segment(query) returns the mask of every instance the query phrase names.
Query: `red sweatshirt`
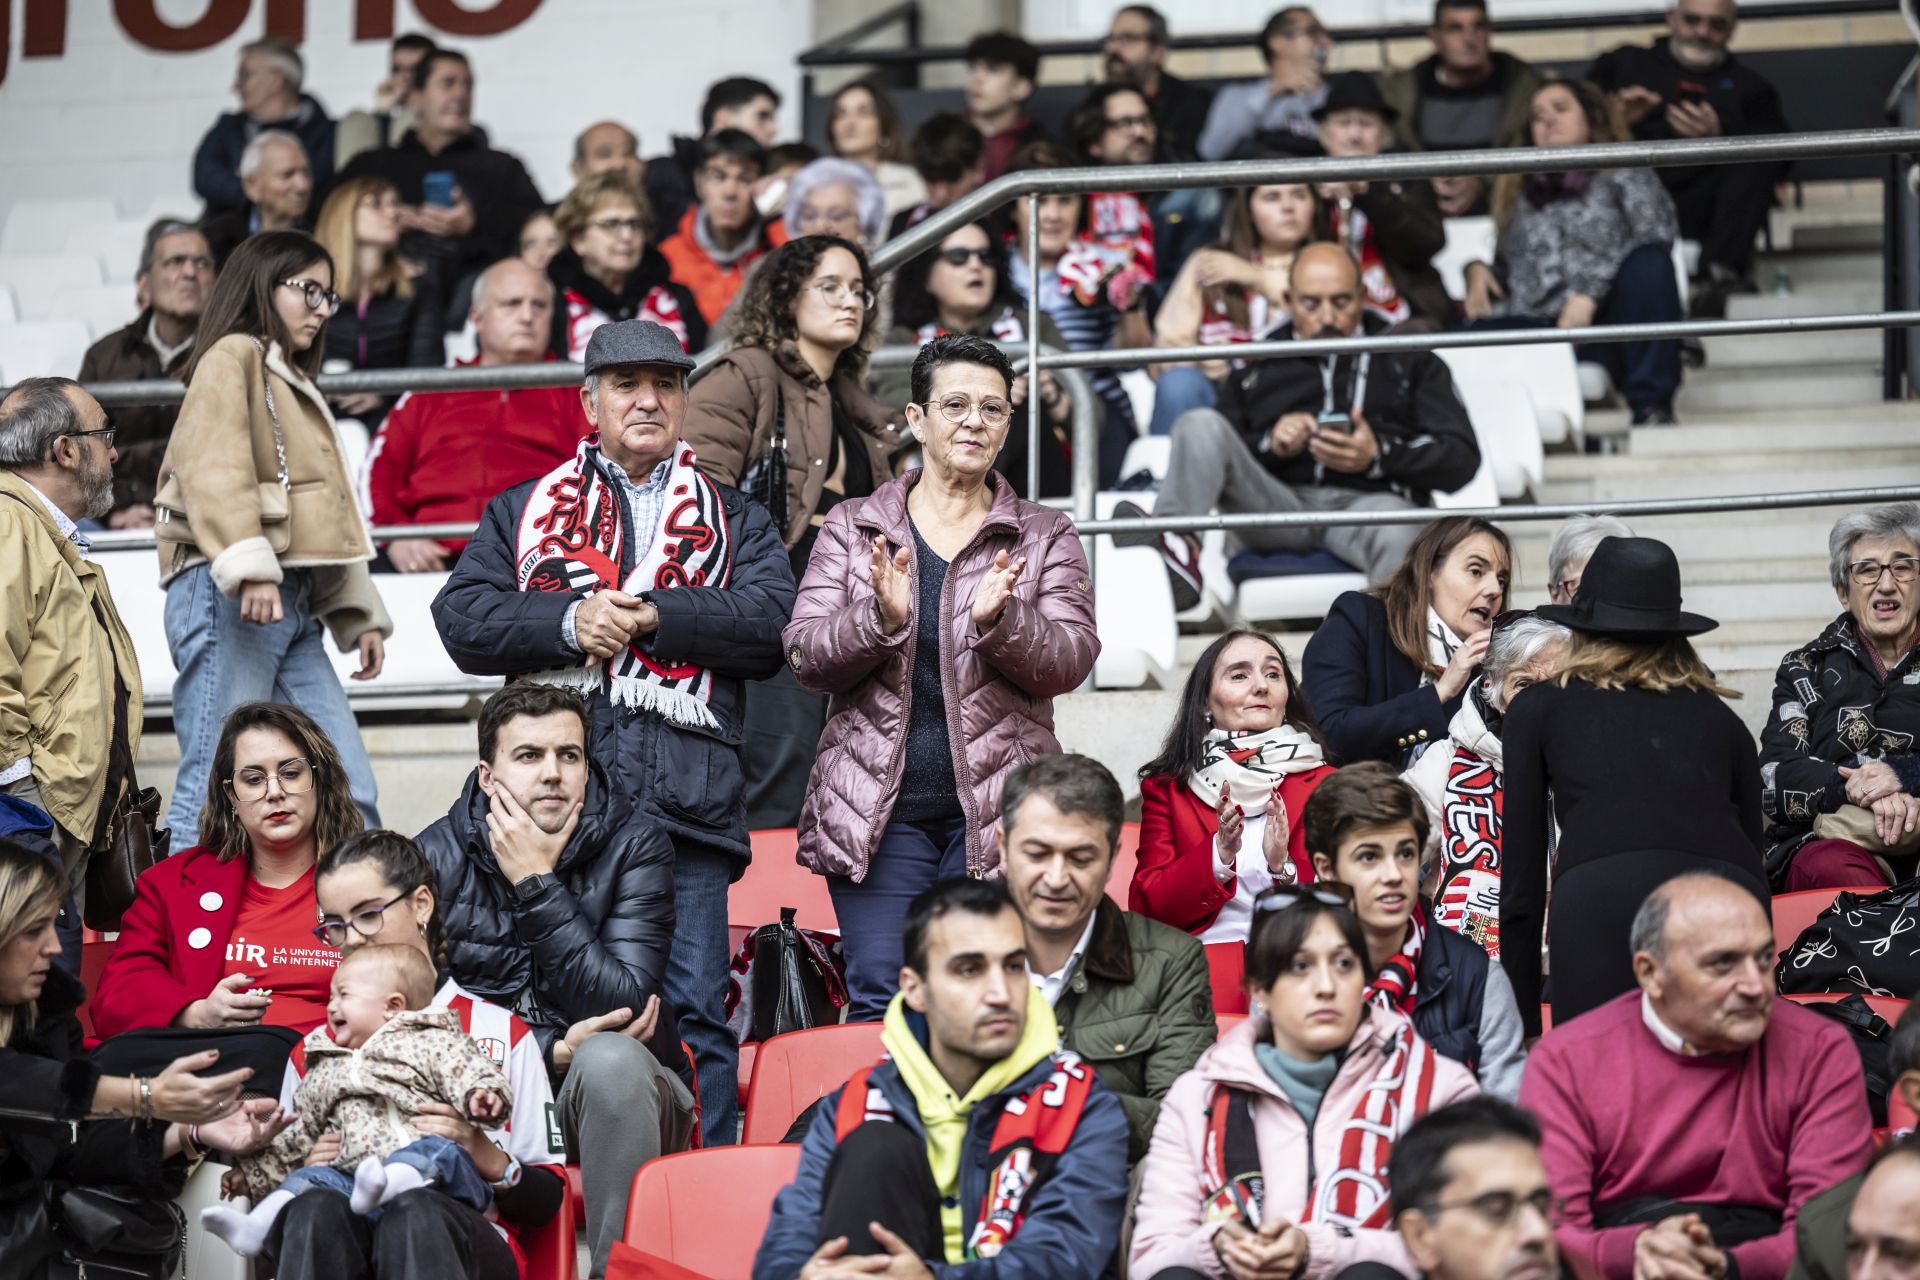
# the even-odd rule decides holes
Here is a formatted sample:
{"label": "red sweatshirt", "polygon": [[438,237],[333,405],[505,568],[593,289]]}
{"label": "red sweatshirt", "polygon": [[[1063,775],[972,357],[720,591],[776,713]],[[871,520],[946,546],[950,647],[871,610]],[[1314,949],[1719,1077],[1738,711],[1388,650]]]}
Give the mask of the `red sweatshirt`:
{"label": "red sweatshirt", "polygon": [[[478,521],[488,501],[506,489],[547,472],[575,453],[580,439],[591,430],[576,387],[407,394],[395,405],[372,442],[365,470],[366,500],[374,525]],[[465,539],[447,539],[442,544],[455,553],[465,546]]]}
{"label": "red sweatshirt", "polygon": [[1637,1226],[1596,1228],[1594,1215],[1644,1195],[1691,1202],[1765,1206],[1785,1215],[1780,1233],[1731,1248],[1743,1280],[1783,1280],[1795,1253],[1795,1216],[1804,1202],[1862,1169],[1872,1153],[1871,1125],[1859,1058],[1846,1032],[1837,1024],[1781,998],[1775,1002],[1767,1032],[1759,1044],[1742,1053],[1684,1057],[1663,1046],[1643,1021],[1641,992],[1635,990],[1551,1031],[1529,1055],[1519,1101],[1539,1118],[1543,1132],[1543,1158],[1552,1188],[1568,1205],[1557,1236],[1562,1249],[1590,1258],[1610,1280],[1631,1280]]}

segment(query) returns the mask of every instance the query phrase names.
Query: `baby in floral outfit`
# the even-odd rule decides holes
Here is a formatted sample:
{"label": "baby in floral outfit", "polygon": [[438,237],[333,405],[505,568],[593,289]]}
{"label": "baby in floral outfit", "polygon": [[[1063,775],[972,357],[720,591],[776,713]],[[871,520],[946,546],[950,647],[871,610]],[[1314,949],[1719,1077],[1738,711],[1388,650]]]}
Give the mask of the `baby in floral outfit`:
{"label": "baby in floral outfit", "polygon": [[[202,1225],[248,1258],[260,1252],[275,1220],[295,1196],[318,1188],[350,1196],[354,1213],[377,1217],[381,1206],[405,1192],[429,1185],[484,1212],[492,1203],[492,1190],[461,1145],[438,1136],[423,1136],[409,1124],[424,1102],[444,1103],[481,1127],[497,1127],[508,1119],[512,1097],[505,1075],[463,1031],[454,1011],[427,1011],[436,978],[427,956],[409,946],[377,945],[360,948],[341,962],[332,980],[328,1017],[334,1044],[308,1048],[307,1073],[295,1096],[296,1122],[259,1153],[241,1157],[223,1182],[223,1191],[255,1200],[254,1206],[212,1206],[202,1210]],[[340,1152],[330,1165],[308,1167],[305,1162],[317,1139],[328,1131],[340,1135]]]}

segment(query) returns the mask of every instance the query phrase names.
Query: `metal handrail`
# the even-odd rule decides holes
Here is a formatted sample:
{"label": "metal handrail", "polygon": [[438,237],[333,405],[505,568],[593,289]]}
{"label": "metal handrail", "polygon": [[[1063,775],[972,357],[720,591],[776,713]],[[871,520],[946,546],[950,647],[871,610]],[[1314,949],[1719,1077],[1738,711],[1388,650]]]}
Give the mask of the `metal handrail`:
{"label": "metal handrail", "polygon": [[[850,65],[911,65],[963,59],[964,45],[892,50],[848,50],[831,41],[802,53],[797,60],[802,69]],[[1651,9],[1635,12],[1500,18],[1498,26],[1502,38],[1519,34],[1664,25],[1666,11]],[[1742,23],[1891,12],[1897,9],[1896,0],[1816,0],[1745,9],[1740,15]],[[1358,27],[1329,27],[1329,33],[1339,42],[1366,43],[1425,37],[1427,26],[1401,24]],[[1172,35],[1167,43],[1170,50],[1248,49],[1256,45],[1257,32],[1243,32]],[[1042,57],[1086,56],[1103,52],[1101,40],[1049,41],[1035,46]]]}

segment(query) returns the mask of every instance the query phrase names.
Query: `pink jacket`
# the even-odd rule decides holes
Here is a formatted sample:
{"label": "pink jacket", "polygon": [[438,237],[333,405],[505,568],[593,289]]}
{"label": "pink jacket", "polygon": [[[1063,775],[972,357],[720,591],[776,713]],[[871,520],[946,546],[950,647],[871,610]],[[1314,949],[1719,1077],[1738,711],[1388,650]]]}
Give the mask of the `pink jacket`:
{"label": "pink jacket", "polygon": [[[1184,1266],[1216,1278],[1227,1274],[1210,1241],[1215,1228],[1201,1225],[1202,1201],[1214,1189],[1205,1186],[1202,1153],[1207,1136],[1209,1090],[1217,1082],[1253,1090],[1258,1094],[1252,1112],[1265,1187],[1264,1218],[1283,1217],[1300,1224],[1308,1240],[1308,1263],[1300,1280],[1325,1280],[1357,1262],[1380,1262],[1410,1276],[1421,1274],[1394,1230],[1360,1230],[1341,1236],[1333,1226],[1300,1222],[1309,1196],[1307,1140],[1312,1141],[1312,1167],[1323,1173],[1339,1168],[1344,1120],[1355,1112],[1365,1083],[1378,1075],[1385,1039],[1398,1029],[1399,1017],[1369,1006],[1310,1131],[1279,1086],[1258,1063],[1253,1047],[1269,1033],[1265,1018],[1257,1014],[1229,1031],[1174,1083],[1163,1101],[1143,1170],[1128,1269],[1130,1276],[1153,1276],[1165,1268]],[[1469,1069],[1441,1056],[1436,1061],[1431,1107],[1437,1108],[1481,1092]],[[1401,1130],[1416,1117],[1404,1117]]]}
{"label": "pink jacket", "polygon": [[[1081,685],[1099,653],[1088,565],[1072,523],[1066,514],[1020,499],[995,475],[993,505],[972,541],[950,564],[942,593],[943,693],[961,805],[967,817],[968,872],[982,876],[998,865],[989,834],[1005,775],[1037,755],[1058,752],[1050,700]],[[896,798],[906,741],[918,615],[891,637],[880,630],[870,578],[871,542],[883,534],[891,550],[913,545],[905,501],[918,471],[881,485],[868,499],[837,504],[821,528],[784,637],[789,664],[803,687],[833,695],[798,827],[798,860],[818,873],[864,879]],[[1000,550],[1028,562],[1000,619],[983,634],[971,621],[970,605],[978,585]]]}

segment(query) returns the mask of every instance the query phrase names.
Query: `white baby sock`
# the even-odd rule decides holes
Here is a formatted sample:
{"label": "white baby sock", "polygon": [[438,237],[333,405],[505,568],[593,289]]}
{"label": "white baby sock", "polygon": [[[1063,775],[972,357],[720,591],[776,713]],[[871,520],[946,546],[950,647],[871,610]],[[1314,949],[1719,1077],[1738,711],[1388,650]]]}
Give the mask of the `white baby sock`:
{"label": "white baby sock", "polygon": [[383,1202],[383,1196],[387,1186],[387,1171],[378,1156],[370,1155],[363,1159],[356,1168],[350,1200],[352,1211],[357,1215],[364,1215]]}
{"label": "white baby sock", "polygon": [[251,1258],[261,1253],[266,1238],[279,1214],[294,1197],[294,1192],[276,1189],[249,1211],[243,1198],[232,1205],[212,1205],[202,1209],[200,1219],[204,1229],[226,1241],[238,1255]]}

